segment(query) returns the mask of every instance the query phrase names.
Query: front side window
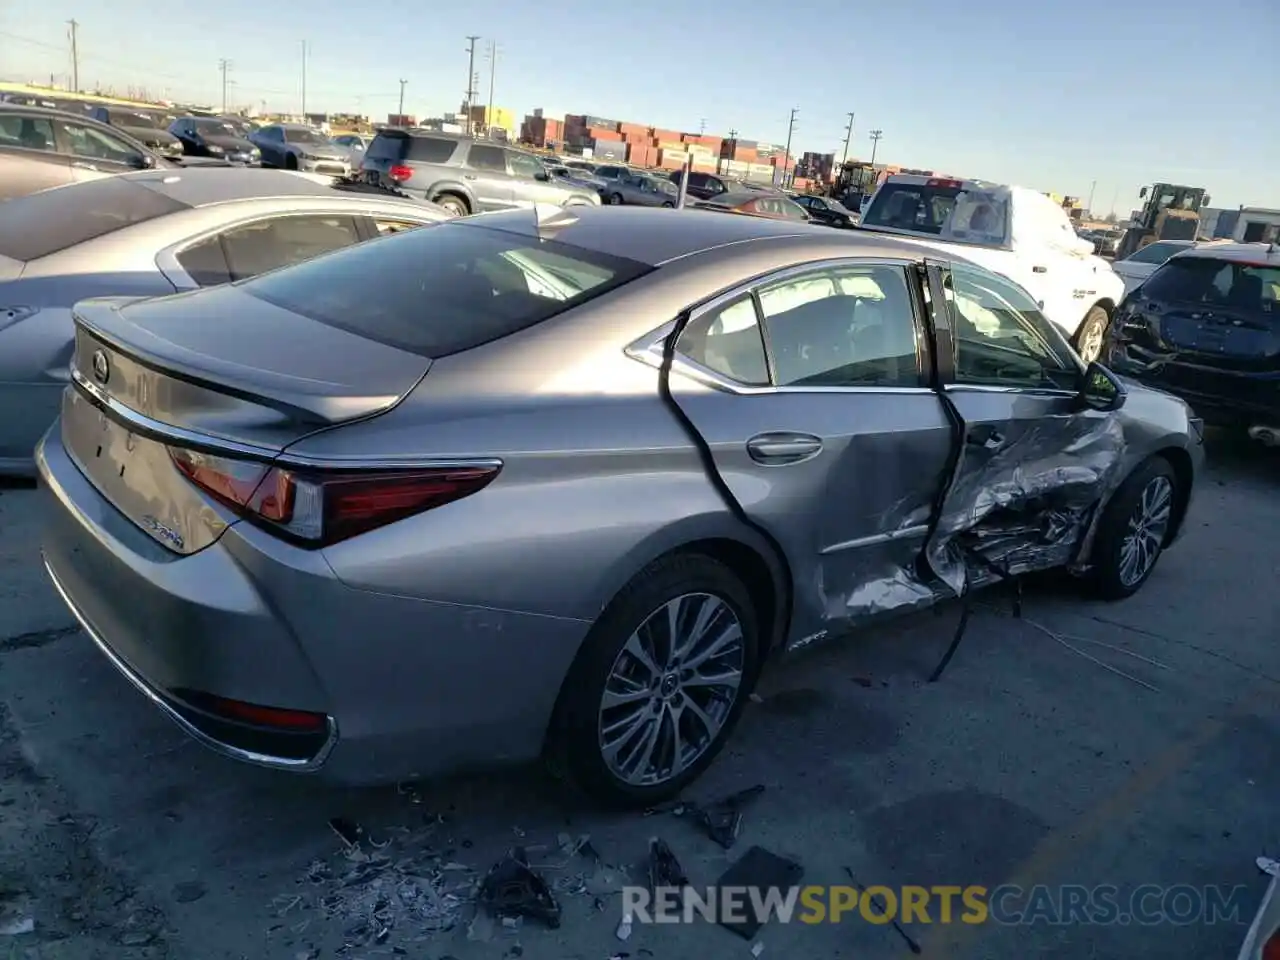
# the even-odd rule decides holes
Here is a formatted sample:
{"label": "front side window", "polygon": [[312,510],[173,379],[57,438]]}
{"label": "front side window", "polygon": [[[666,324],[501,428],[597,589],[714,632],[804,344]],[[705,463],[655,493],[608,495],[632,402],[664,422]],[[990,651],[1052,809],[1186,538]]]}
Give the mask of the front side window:
{"label": "front side window", "polygon": [[1002,277],[967,265],[957,264],[952,267],[949,280],[956,354],[956,381],[963,384],[1046,389],[1072,389],[1079,371],[1068,358],[1067,348],[1030,295]]}
{"label": "front side window", "polygon": [[95,128],[72,122],[62,123],[67,139],[70,152],[77,157],[131,165],[138,165],[143,155],[120,139]]}
{"label": "front side window", "polygon": [[491,172],[507,173],[505,151],[501,148],[483,144],[473,144],[470,148],[468,154],[468,165],[474,169]]}
{"label": "front side window", "polygon": [[511,171],[515,176],[526,179],[534,179],[546,172],[542,163],[535,158],[528,155],[516,152],[509,152],[508,155]]}

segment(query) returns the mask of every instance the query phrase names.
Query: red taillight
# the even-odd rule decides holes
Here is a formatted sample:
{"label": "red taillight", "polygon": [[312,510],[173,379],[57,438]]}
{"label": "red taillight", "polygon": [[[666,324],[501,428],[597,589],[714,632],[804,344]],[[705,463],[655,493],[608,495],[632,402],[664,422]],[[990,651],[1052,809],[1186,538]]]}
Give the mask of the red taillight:
{"label": "red taillight", "polygon": [[394,181],[401,182],[410,179],[413,175],[413,168],[400,164],[390,166],[389,175]]}
{"label": "red taillight", "polygon": [[194,705],[208,712],[224,718],[258,726],[302,733],[322,730],[327,722],[326,716],[319,713],[263,706],[206,694],[202,695],[188,695]]}
{"label": "red taillight", "polygon": [[1272,933],[1264,945],[1261,952],[1261,960],[1280,960],[1280,931]]}
{"label": "red taillight", "polygon": [[301,472],[171,446],[168,451],[176,467],[194,484],[240,514],[277,533],[312,547],[328,545],[466,497],[489,485],[501,468],[496,465],[466,465],[387,472]]}
{"label": "red taillight", "polygon": [[963,182],[958,180],[935,178],[927,180],[926,186],[930,187],[953,188],[957,189],[962,188]]}

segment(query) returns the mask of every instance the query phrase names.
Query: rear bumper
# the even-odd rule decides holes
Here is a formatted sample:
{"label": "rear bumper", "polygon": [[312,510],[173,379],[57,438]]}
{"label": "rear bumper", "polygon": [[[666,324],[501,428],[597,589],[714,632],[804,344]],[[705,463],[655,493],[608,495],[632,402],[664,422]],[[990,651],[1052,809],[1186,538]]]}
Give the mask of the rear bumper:
{"label": "rear bumper", "polygon": [[1197,416],[1214,426],[1244,427],[1262,424],[1280,427],[1280,372],[1268,374],[1233,373],[1197,367],[1175,362],[1154,362],[1121,344],[1111,346],[1105,362],[1115,372],[1179,397],[1189,404]]}
{"label": "rear bumper", "polygon": [[[234,524],[211,546],[189,556],[170,553],[111,505],[84,476],[65,449],[56,424],[35,452],[42,483],[51,499],[41,544],[47,571],[63,600],[103,654],[146,698],[192,737],[227,757],[281,770],[313,772],[346,785],[391,782],[537,757],[566,666],[540,651],[575,650],[589,625],[578,621],[388,595],[346,586],[337,580],[322,553],[291,548],[248,524]],[[209,698],[324,716],[324,728],[299,734],[251,726],[209,712]]]}

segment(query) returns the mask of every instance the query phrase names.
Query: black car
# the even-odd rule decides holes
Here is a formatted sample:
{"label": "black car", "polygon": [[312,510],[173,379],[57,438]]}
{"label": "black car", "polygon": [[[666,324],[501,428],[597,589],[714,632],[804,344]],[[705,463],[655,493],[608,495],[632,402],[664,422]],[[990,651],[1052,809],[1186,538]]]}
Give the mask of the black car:
{"label": "black car", "polygon": [[[731,192],[737,185],[731,181],[715,175],[691,171],[686,192],[688,196],[701,200],[710,200],[718,196]],[[684,176],[684,170],[675,170],[668,177],[678,188]]]}
{"label": "black car", "polygon": [[89,114],[93,119],[118,129],[144,144],[160,155],[168,157],[184,156],[184,151],[181,141],[166,129],[171,118],[162,117],[141,109],[96,105],[89,109]]}
{"label": "black car", "polygon": [[1247,429],[1264,440],[1280,435],[1280,250],[1273,245],[1252,243],[1215,245],[1193,248],[1172,257],[1126,297],[1116,312],[1104,348],[1104,362],[1116,372],[1183,397],[1208,424]]}
{"label": "black car", "polygon": [[195,116],[187,116],[174,120],[169,129],[180,141],[186,156],[209,157],[224,160],[234,163],[257,165],[261,160],[260,150],[242,135],[235,125],[223,119]]}
{"label": "black car", "polygon": [[833,227],[848,228],[855,226],[858,222],[858,215],[832,198],[805,195],[798,195],[790,198],[806,210],[815,222]]}

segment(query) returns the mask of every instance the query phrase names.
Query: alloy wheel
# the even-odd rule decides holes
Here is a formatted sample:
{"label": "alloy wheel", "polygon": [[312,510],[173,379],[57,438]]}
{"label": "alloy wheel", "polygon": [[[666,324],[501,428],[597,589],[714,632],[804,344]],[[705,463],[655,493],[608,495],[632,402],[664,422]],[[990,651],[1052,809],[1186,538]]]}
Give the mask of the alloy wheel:
{"label": "alloy wheel", "polygon": [[742,623],[732,607],[720,597],[706,593],[691,593],[674,598],[648,615],[623,645],[607,677],[599,711],[598,738],[602,758],[613,776],[632,786],[654,786],[678,776],[707,752],[723,728],[739,696],[744,679],[745,649]]}
{"label": "alloy wheel", "polygon": [[1090,323],[1079,343],[1079,355],[1086,364],[1097,360],[1100,356],[1104,338],[1104,325],[1099,323]]}
{"label": "alloy wheel", "polygon": [[1148,575],[1160,554],[1169,527],[1173,497],[1173,486],[1167,476],[1154,476],[1144,488],[1128,520],[1120,548],[1119,578],[1126,587],[1132,587]]}

